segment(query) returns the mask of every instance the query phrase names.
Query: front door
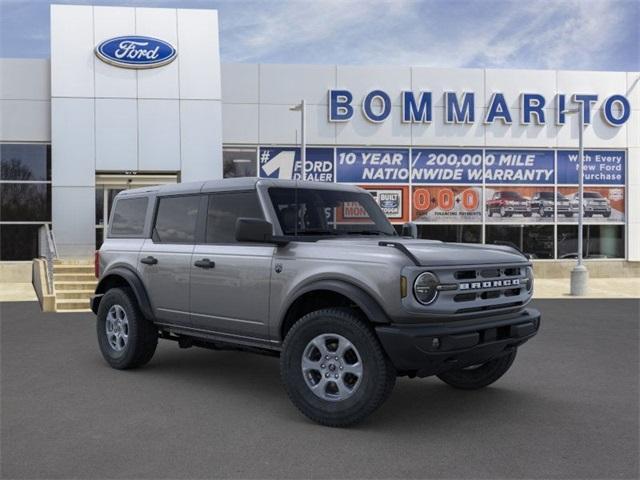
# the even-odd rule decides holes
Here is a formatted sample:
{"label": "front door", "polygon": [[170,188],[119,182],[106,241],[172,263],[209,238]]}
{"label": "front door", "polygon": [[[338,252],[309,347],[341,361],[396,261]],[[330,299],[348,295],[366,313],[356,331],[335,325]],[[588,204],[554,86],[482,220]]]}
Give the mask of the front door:
{"label": "front door", "polygon": [[235,239],[235,225],[237,217],[264,218],[256,192],[246,191],[213,193],[209,195],[204,236],[204,243],[196,245],[193,252],[191,265],[191,321],[194,328],[229,336],[237,340],[244,338],[266,340],[268,336],[270,283],[274,246],[265,244],[237,243]]}

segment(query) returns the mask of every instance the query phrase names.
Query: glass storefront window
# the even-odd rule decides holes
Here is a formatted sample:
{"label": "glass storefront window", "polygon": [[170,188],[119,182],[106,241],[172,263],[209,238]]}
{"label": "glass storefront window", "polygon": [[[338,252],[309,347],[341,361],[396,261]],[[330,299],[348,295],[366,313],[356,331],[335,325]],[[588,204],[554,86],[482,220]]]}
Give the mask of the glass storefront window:
{"label": "glass storefront window", "polygon": [[47,181],[51,179],[51,149],[50,145],[19,144],[0,144],[0,180],[25,181]]}
{"label": "glass storefront window", "polygon": [[432,225],[418,225],[418,237],[424,239],[440,240],[445,242],[466,243],[480,243],[482,238],[482,225]]}
{"label": "glass storefront window", "polygon": [[28,225],[0,224],[0,261],[28,261],[38,256],[38,231],[41,225]]}
{"label": "glass storefront window", "polygon": [[44,183],[0,183],[0,221],[19,221],[23,222],[28,221],[36,221],[47,222],[51,221],[51,188],[50,184]]}
{"label": "glass storefront window", "polygon": [[224,178],[241,177],[253,177],[257,176],[257,148],[224,148],[223,153],[223,174]]}
{"label": "glass storefront window", "polygon": [[525,253],[530,255],[532,259],[552,259],[554,254],[554,240],[553,235],[554,229],[553,225],[486,225],[485,240],[487,244],[499,244],[511,246]]}
{"label": "glass storefront window", "polygon": [[[625,253],[624,236],[624,225],[583,225],[583,254],[585,259],[624,258]],[[559,225],[557,235],[558,259],[573,259],[577,258],[578,243],[578,227],[574,225]]]}

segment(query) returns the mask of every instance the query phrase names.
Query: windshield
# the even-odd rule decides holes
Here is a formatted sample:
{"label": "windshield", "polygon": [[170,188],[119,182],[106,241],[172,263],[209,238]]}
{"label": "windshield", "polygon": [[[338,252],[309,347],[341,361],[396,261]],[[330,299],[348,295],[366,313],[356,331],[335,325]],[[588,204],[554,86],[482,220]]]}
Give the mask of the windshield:
{"label": "windshield", "polygon": [[584,192],[583,196],[585,197],[583,198],[594,198],[596,199],[603,198],[600,193],[596,192]]}
{"label": "windshield", "polygon": [[554,196],[553,192],[541,192],[538,194],[540,199],[547,200],[553,200]]}
{"label": "windshield", "polygon": [[396,235],[395,230],[371,195],[367,193],[337,190],[329,190],[296,188],[269,188],[269,195],[277,215],[279,223],[284,235],[304,236],[343,235]]}

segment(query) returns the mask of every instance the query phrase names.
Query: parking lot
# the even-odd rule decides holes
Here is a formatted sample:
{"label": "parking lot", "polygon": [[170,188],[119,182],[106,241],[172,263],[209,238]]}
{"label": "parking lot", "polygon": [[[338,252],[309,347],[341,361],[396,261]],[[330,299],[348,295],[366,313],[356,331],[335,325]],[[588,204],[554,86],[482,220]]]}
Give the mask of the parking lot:
{"label": "parking lot", "polygon": [[418,380],[400,379],[390,400],[364,423],[346,431],[321,427],[305,419],[289,402],[279,380],[277,359],[252,354],[195,349],[180,350],[174,342],[162,342],[152,362],[142,370],[121,372],[106,367],[96,346],[94,317],[90,314],[42,314],[35,302],[1,303],[1,461],[3,478],[301,478],[637,478],[639,441],[639,302],[635,300],[538,300],[533,304],[544,313],[541,333],[521,349],[513,367],[501,381],[480,392],[458,392],[434,378]]}

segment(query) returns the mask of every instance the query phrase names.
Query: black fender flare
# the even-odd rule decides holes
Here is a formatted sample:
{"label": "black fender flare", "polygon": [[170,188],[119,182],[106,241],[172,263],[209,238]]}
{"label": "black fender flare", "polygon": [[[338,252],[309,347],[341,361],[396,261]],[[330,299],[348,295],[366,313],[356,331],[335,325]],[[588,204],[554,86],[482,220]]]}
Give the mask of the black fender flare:
{"label": "black fender flare", "polygon": [[151,321],[155,320],[150,300],[143,283],[138,273],[134,271],[130,268],[125,266],[116,266],[108,271],[100,280],[95,291],[95,295],[92,299],[91,304],[92,311],[97,314],[99,304],[101,297],[105,294],[107,290],[106,286],[116,277],[124,280],[132,290],[136,298],[139,307],[144,316]]}
{"label": "black fender flare", "polygon": [[389,317],[377,301],[368,293],[361,288],[345,280],[329,279],[311,282],[299,288],[291,295],[292,299],[282,311],[278,328],[281,328],[292,305],[303,295],[312,291],[319,290],[328,290],[342,295],[352,300],[356,305],[366,316],[372,323],[385,324],[390,323]]}

